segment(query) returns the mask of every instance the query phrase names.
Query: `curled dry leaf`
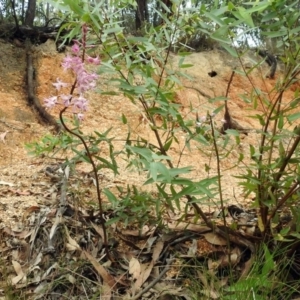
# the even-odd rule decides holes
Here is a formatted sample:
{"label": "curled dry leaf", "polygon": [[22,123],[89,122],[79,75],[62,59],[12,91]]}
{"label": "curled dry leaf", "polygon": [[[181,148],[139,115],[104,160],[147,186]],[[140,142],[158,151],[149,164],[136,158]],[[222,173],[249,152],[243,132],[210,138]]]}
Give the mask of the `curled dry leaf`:
{"label": "curled dry leaf", "polygon": [[209,233],[202,234],[206,240],[210,243],[214,245],[224,246],[227,245],[227,240],[213,232],[209,232]]}
{"label": "curled dry leaf", "polygon": [[161,252],[162,252],[164,246],[164,242],[160,241],[158,241],[154,247],[153,251],[152,260],[149,264],[144,265],[145,269],[141,271],[141,274],[137,279],[135,283],[132,288],[132,292],[133,294],[138,290],[139,290],[149,277],[151,273],[153,268],[159,257]]}
{"label": "curled dry leaf", "polygon": [[216,261],[211,260],[213,259],[209,259],[208,262],[208,269],[211,274],[215,274],[213,273],[218,269],[219,265],[220,264]]}
{"label": "curled dry leaf", "polygon": [[251,258],[246,262],[245,263],[243,268],[242,271],[240,278],[240,279],[245,278],[246,278],[250,271],[252,267],[255,260],[255,258],[253,254],[252,254]]}
{"label": "curled dry leaf", "polygon": [[12,279],[12,284],[15,285],[21,280],[25,277],[25,275],[20,264],[16,261],[13,260],[12,262],[14,269],[17,274],[17,276],[13,278]]}
{"label": "curled dry leaf", "polygon": [[71,284],[75,284],[76,282],[76,278],[70,274],[68,274],[67,277],[66,277]]}
{"label": "curled dry leaf", "polygon": [[235,265],[239,263],[241,256],[241,252],[239,248],[236,247],[231,251],[230,256],[228,254],[224,254],[217,262],[220,268],[221,266],[222,268],[230,265]]}
{"label": "curled dry leaf", "polygon": [[62,218],[57,216],[56,217],[55,222],[53,224],[50,231],[49,238],[51,240],[52,240],[54,236],[59,225],[60,224],[62,223]]}
{"label": "curled dry leaf", "polygon": [[26,207],[24,214],[23,213],[23,217],[24,221],[30,214],[31,216],[31,213],[35,212],[40,211],[40,207],[38,206],[31,206],[27,208]]}
{"label": "curled dry leaf", "polygon": [[69,234],[67,227],[65,225],[65,230],[67,237],[68,242],[67,242],[66,246],[69,252],[70,251],[81,250],[81,248],[77,242],[72,238],[71,237]]}
{"label": "curled dry leaf", "polygon": [[141,266],[139,262],[136,258],[132,257],[129,263],[129,275],[130,273],[133,277],[133,279],[137,279],[140,276],[141,272]]}
{"label": "curled dry leaf", "polygon": [[114,277],[108,273],[106,269],[91,255],[86,251],[83,251],[83,252],[88,260],[90,261],[96,270],[103,280],[105,284],[109,286],[111,288],[115,288],[116,286],[116,282]]}
{"label": "curled dry leaf", "polygon": [[173,230],[178,231],[188,230],[193,231],[199,233],[205,233],[212,230],[210,229],[212,228],[208,228],[210,227],[194,224],[185,224],[181,222],[182,223],[175,222],[177,223],[169,224],[168,228],[173,229]]}
{"label": "curled dry leaf", "polygon": [[4,144],[5,142],[5,138],[8,132],[9,131],[5,131],[5,132],[0,134],[0,139]]}
{"label": "curled dry leaf", "polygon": [[103,241],[104,239],[104,235],[103,228],[97,225],[92,222],[91,223],[91,224],[95,230],[99,235],[102,239]]}
{"label": "curled dry leaf", "polygon": [[208,268],[210,273],[213,274],[217,269],[222,268],[229,266],[233,266],[237,265],[240,261],[241,257],[241,250],[237,247],[235,247],[231,252],[230,254],[226,253],[220,256],[221,257],[217,260],[208,259]]}
{"label": "curled dry leaf", "polygon": [[142,230],[123,230],[121,231],[122,235],[136,236],[141,237],[145,237],[150,236],[154,232],[156,228],[155,227],[151,228],[150,228],[147,226],[143,226]]}
{"label": "curled dry leaf", "polygon": [[33,233],[33,230],[30,231],[26,230],[13,231],[12,229],[8,227],[4,227],[3,229],[3,233],[4,232],[9,235],[22,239],[23,239],[29,236]]}
{"label": "curled dry leaf", "polygon": [[46,279],[51,273],[53,271],[58,269],[59,268],[59,264],[56,262],[50,266],[43,274],[42,276],[42,280]]}
{"label": "curled dry leaf", "polygon": [[197,241],[198,240],[194,239],[193,238],[192,243],[189,248],[188,250],[188,254],[187,255],[191,257],[194,257],[196,254],[198,250],[198,246]]}

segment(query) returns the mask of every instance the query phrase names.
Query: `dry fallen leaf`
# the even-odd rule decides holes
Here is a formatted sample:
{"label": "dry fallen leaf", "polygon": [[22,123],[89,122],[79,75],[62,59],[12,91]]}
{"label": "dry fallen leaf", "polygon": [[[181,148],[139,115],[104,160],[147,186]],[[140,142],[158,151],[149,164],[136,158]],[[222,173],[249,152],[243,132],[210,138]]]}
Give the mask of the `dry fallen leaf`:
{"label": "dry fallen leaf", "polygon": [[199,233],[204,233],[212,230],[210,229],[212,228],[208,228],[210,227],[194,224],[185,224],[181,222],[182,223],[175,222],[177,223],[169,224],[168,228],[178,231],[187,230],[193,231]]}
{"label": "dry fallen leaf", "polygon": [[5,139],[6,135],[8,132],[8,131],[3,132],[5,133],[0,134],[0,140],[4,143],[5,143]]}
{"label": "dry fallen leaf", "polygon": [[141,265],[145,267],[145,269],[143,270],[141,270],[141,274],[137,279],[135,283],[132,288],[132,292],[135,293],[138,289],[142,288],[141,287],[146,281],[149,277],[151,273],[153,268],[159,257],[161,252],[162,252],[164,246],[164,242],[160,241],[158,241],[154,247],[153,251],[152,260],[149,264]]}
{"label": "dry fallen leaf", "polygon": [[132,257],[129,263],[129,275],[130,273],[133,277],[133,279],[137,279],[140,276],[141,272],[141,266],[139,262],[136,258]]}
{"label": "dry fallen leaf", "polygon": [[69,234],[67,227],[65,225],[65,230],[67,238],[67,242],[66,246],[68,250],[68,251],[72,251],[81,250],[81,248],[77,242],[72,238],[71,237]]}
{"label": "dry fallen leaf", "polygon": [[60,224],[62,223],[62,218],[58,216],[56,216],[55,222],[53,224],[51,228],[49,236],[49,240],[52,240],[54,236],[59,225]]}
{"label": "dry fallen leaf", "polygon": [[218,269],[219,265],[220,264],[216,261],[212,261],[214,260],[210,259],[207,261],[208,265],[208,269],[210,274],[214,274],[214,272]]}
{"label": "dry fallen leaf", "polygon": [[253,265],[255,258],[253,254],[252,254],[251,258],[247,261],[245,263],[241,273],[240,279],[245,278],[246,278],[246,277],[249,273]]}
{"label": "dry fallen leaf", "polygon": [[210,243],[214,245],[224,246],[227,245],[227,240],[213,232],[209,232],[209,233],[202,234],[206,240]]}
{"label": "dry fallen leaf", "polygon": [[160,241],[158,241],[155,246],[153,250],[153,253],[152,260],[155,264],[159,258],[160,255],[162,251],[164,246],[164,242]]}
{"label": "dry fallen leaf", "polygon": [[195,257],[196,254],[198,250],[197,244],[197,240],[195,238],[194,240],[193,238],[192,243],[189,248],[188,251],[188,252],[187,256],[191,257]]}
{"label": "dry fallen leaf", "polygon": [[215,290],[214,291],[211,287],[210,289],[205,289],[201,290],[201,293],[205,295],[208,299],[219,299],[220,297],[219,293]]}
{"label": "dry fallen leaf", "polygon": [[91,224],[96,231],[102,239],[103,241],[104,239],[104,235],[103,228],[97,225],[92,222],[91,223]]}
{"label": "dry fallen leaf", "polygon": [[26,208],[24,213],[23,216],[23,220],[24,220],[33,212],[40,211],[40,207],[38,206],[31,206],[27,208]]}
{"label": "dry fallen leaf", "polygon": [[104,267],[91,255],[88,252],[84,251],[83,252],[86,257],[92,264],[105,283],[111,288],[115,288],[116,286],[116,282],[114,277],[108,273]]}
{"label": "dry fallen leaf", "polygon": [[24,239],[29,236],[33,233],[33,230],[30,231],[22,229],[20,232],[20,230],[18,231],[14,231],[10,228],[8,227],[4,227],[3,229],[3,233],[4,232],[9,235],[22,239]]}
{"label": "dry fallen leaf", "polygon": [[8,182],[4,181],[0,181],[0,185],[7,185],[11,187],[16,185],[15,184]]}
{"label": "dry fallen leaf", "polygon": [[264,227],[264,223],[261,216],[258,216],[258,226],[260,230],[260,232],[264,232],[265,228]]}
{"label": "dry fallen leaf", "polygon": [[17,274],[17,276],[13,278],[12,279],[12,284],[15,285],[21,280],[22,280],[25,275],[20,264],[16,261],[13,260],[12,262],[14,269]]}
{"label": "dry fallen leaf", "polygon": [[12,192],[12,193],[17,195],[18,196],[28,196],[32,194],[31,191],[28,190],[22,191],[18,189],[19,190],[9,189],[7,190],[11,192]]}
{"label": "dry fallen leaf", "polygon": [[74,285],[76,282],[76,278],[70,274],[69,273],[66,277],[69,282]]}

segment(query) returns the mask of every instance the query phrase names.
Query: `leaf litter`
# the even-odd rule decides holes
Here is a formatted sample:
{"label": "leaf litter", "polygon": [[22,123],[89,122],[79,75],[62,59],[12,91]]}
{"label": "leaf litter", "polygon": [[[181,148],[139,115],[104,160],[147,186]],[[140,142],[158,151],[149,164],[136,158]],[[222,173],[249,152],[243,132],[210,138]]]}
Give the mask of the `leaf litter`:
{"label": "leaf litter", "polygon": [[[197,277],[203,286],[203,294],[212,299],[218,299],[220,295],[219,290],[227,281],[226,276],[217,280],[217,287],[204,280],[208,273],[215,278],[220,271],[230,267],[238,267],[240,276],[246,276],[251,266],[252,255],[246,260],[242,257],[245,250],[240,244],[231,243],[229,250],[227,240],[203,224],[195,224],[188,220],[182,222],[170,220],[165,229],[146,225],[142,229],[117,223],[108,227],[109,235],[109,250],[112,256],[112,262],[106,256],[103,242],[104,236],[99,214],[86,204],[77,204],[69,190],[74,183],[74,174],[67,168],[57,165],[49,173],[50,167],[44,168],[46,179],[40,192],[53,200],[50,205],[38,205],[27,208],[24,212],[21,224],[18,228],[5,227],[1,229],[3,262],[9,271],[7,275],[15,291],[27,295],[32,299],[57,299],[55,295],[70,295],[72,299],[89,299],[98,295],[102,299],[167,299],[172,296],[176,299],[193,299],[186,274],[188,265],[194,268],[192,261],[201,261],[206,268],[205,272],[197,271]],[[106,219],[113,218],[113,213],[108,209]],[[1,282],[0,291],[4,291],[5,283]],[[83,179],[81,183],[83,187],[86,183]],[[221,223],[217,216],[215,222]],[[232,217],[232,223],[237,222]]]}

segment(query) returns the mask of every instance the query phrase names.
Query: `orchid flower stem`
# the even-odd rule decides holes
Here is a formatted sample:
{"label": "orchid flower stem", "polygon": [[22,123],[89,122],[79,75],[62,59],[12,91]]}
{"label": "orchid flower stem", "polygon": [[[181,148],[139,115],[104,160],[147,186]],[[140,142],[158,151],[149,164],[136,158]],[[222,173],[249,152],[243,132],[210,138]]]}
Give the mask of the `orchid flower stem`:
{"label": "orchid flower stem", "polygon": [[87,155],[92,166],[95,179],[97,195],[99,208],[99,215],[100,221],[103,231],[103,241],[107,257],[111,262],[112,260],[110,256],[108,245],[107,232],[107,231],[105,223],[105,220],[103,216],[103,207],[102,203],[101,192],[98,176],[97,168],[95,163],[89,150],[89,148],[86,142],[82,136],[80,134],[76,133],[70,129],[68,127],[64,121],[63,116],[64,112],[67,110],[67,106],[61,110],[59,115],[60,121],[66,131],[75,136],[80,140],[84,147]]}

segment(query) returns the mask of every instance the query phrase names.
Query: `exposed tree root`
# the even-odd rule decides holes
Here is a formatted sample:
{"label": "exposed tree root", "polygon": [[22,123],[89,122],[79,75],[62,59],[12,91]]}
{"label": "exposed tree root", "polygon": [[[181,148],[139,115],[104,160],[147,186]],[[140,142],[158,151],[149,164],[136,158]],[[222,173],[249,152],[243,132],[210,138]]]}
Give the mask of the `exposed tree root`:
{"label": "exposed tree root", "polygon": [[27,68],[26,77],[28,97],[28,101],[30,105],[34,107],[37,112],[38,112],[39,118],[43,123],[53,126],[55,131],[58,132],[62,129],[61,127],[54,118],[54,117],[49,114],[41,104],[35,93],[36,81],[36,77],[35,70],[33,64],[33,58],[30,50],[31,46],[30,40],[26,40],[26,52]]}

